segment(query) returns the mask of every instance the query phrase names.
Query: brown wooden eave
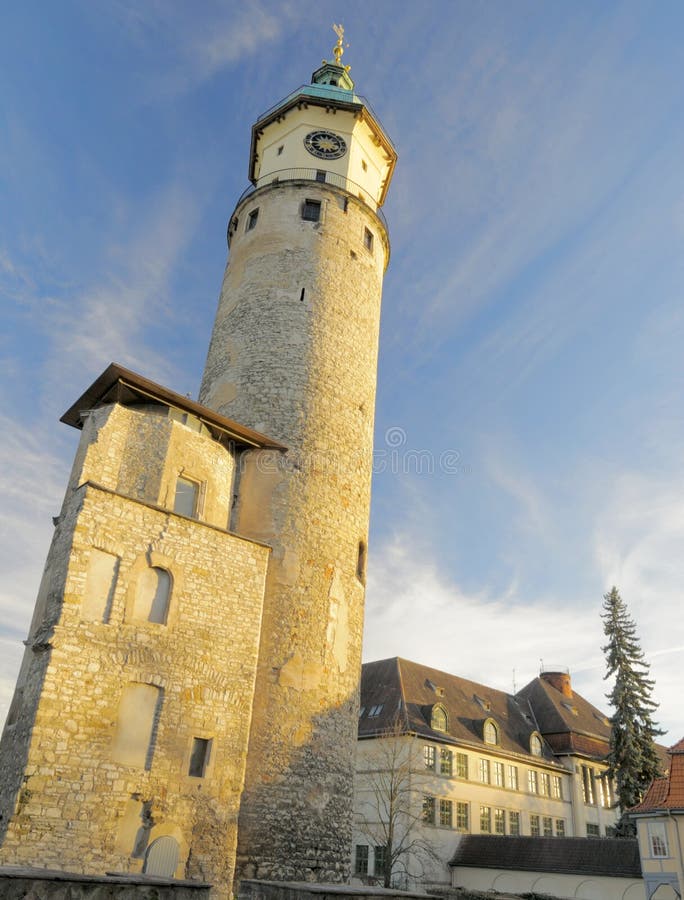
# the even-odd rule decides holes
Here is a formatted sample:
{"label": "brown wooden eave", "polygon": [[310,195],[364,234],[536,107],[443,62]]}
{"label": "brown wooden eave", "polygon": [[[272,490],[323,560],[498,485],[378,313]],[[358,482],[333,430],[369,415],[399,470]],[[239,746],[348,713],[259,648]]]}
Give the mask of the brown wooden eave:
{"label": "brown wooden eave", "polygon": [[260,433],[231,420],[200,404],[115,363],[111,363],[104,371],[60,418],[61,422],[79,429],[83,427],[82,412],[113,403],[129,404],[147,402],[186,412],[198,418],[218,441],[233,443],[240,446],[264,449],[287,450],[284,445]]}

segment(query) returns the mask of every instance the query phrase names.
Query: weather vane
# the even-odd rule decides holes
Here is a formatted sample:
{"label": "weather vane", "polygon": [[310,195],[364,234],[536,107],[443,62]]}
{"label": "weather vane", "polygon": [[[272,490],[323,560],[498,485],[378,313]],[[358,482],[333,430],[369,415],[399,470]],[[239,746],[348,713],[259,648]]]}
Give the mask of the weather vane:
{"label": "weather vane", "polygon": [[335,59],[335,65],[339,66],[345,69],[345,71],[349,71],[351,67],[350,65],[343,65],[341,60],[345,47],[349,48],[349,43],[344,44],[344,27],[340,24],[333,24],[332,28],[337,36],[337,43],[333,48],[333,52]]}

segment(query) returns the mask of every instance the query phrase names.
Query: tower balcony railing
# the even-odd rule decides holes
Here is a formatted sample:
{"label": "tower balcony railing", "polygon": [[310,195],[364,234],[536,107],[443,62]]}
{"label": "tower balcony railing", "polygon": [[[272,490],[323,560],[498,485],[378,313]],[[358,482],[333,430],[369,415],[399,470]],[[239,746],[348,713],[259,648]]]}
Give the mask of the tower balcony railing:
{"label": "tower balcony railing", "polygon": [[272,172],[258,179],[255,184],[250,184],[241,195],[236,205],[237,207],[249,196],[261,187],[282,182],[295,181],[309,181],[333,186],[339,188],[356,197],[373,210],[383,224],[388,235],[389,229],[385,216],[372,195],[361,186],[344,176],[333,172],[312,168],[290,168]]}

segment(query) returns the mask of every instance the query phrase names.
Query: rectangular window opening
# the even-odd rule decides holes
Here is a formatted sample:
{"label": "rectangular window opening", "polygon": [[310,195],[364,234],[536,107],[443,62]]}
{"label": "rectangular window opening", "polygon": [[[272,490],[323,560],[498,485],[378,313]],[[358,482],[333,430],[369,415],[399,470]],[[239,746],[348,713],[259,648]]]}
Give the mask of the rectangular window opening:
{"label": "rectangular window opening", "polygon": [[456,773],[459,778],[468,779],[468,756],[464,753],[456,753]]}
{"label": "rectangular window opening", "polygon": [[451,828],[452,826],[452,803],[450,800],[440,799],[439,806],[440,826]]}
{"label": "rectangular window opening", "polygon": [[316,222],[320,221],[321,211],[321,201],[306,199],[303,204],[301,214],[303,220],[308,221]]}
{"label": "rectangular window opening", "polygon": [[491,808],[488,806],[480,806],[480,832],[487,834],[491,833]]}
{"label": "rectangular window opening", "polygon": [[194,737],[193,741],[188,772],[189,776],[201,778],[204,777],[210,757],[212,740]]}
{"label": "rectangular window opening", "polygon": [[176,483],[176,489],[174,503],[174,512],[191,518],[197,516],[199,512],[200,484],[198,482],[185,478],[179,476]]}
{"label": "rectangular window opening", "polygon": [[469,828],[469,810],[468,803],[460,801],[456,802],[456,827],[458,831],[467,832]]}
{"label": "rectangular window opening", "polygon": [[259,214],[259,209],[257,208],[249,212],[248,216],[245,230],[249,231],[253,230],[256,226]]}
{"label": "rectangular window opening", "polygon": [[366,227],[364,229],[364,235],[363,239],[365,248],[370,252],[373,253],[374,236],[372,232]]}
{"label": "rectangular window opening", "polygon": [[318,182],[325,183],[326,179],[326,171],[322,170],[317,170],[316,173],[316,179],[314,179]]}
{"label": "rectangular window opening", "polygon": [[356,875],[368,875],[368,869],[369,849],[368,845],[356,845],[355,850],[355,861],[354,870]]}

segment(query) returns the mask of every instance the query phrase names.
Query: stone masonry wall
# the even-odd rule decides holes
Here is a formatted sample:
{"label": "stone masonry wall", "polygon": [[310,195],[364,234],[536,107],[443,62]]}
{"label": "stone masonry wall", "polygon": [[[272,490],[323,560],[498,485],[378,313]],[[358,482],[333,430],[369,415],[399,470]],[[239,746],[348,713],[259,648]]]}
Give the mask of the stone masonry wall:
{"label": "stone masonry wall", "polygon": [[[235,531],[273,545],[266,587],[263,626],[245,791],[241,807],[238,857],[243,877],[329,881],[346,880],[350,875],[352,786],[363,620],[365,544],[367,540],[381,287],[388,250],[384,228],[373,212],[352,196],[315,182],[285,182],[257,190],[235,211],[230,253],[200,395],[202,403],[285,443],[288,453],[253,452],[242,460]],[[304,221],[301,212],[306,198],[321,201],[321,221]],[[259,209],[256,227],[246,230],[249,212]],[[366,228],[372,235],[371,248],[364,239]]]}
{"label": "stone masonry wall", "polygon": [[158,879],[136,879],[129,876],[90,877],[42,870],[6,867],[0,869],[0,896],[5,900],[78,900],[153,900],[204,900],[210,896],[210,885],[181,881],[171,882]]}
{"label": "stone masonry wall", "polygon": [[[109,482],[108,488],[72,478],[53,541],[17,691],[0,750],[0,836],[4,833],[0,862],[13,865],[38,865],[84,873],[141,872],[147,850],[158,837],[174,837],[180,852],[175,874],[214,883],[216,897],[230,897],[237,829],[255,677],[268,548],[236,536],[219,527],[174,514],[160,505],[172,495],[170,472],[187,471],[219,480],[205,491],[212,516],[226,522],[231,488],[220,482],[221,474],[233,474],[228,452],[207,437],[154,415],[113,407],[93,413],[77,459],[82,474]],[[165,623],[140,619],[140,597],[154,572],[167,572],[172,586]],[[202,776],[188,775],[194,740],[212,741]],[[161,496],[149,503],[149,455],[164,462],[156,483]],[[126,707],[127,696],[154,700],[153,713],[146,724],[138,707]],[[122,467],[119,454],[131,454],[137,432],[138,473],[129,458]],[[141,493],[146,502],[119,492],[120,487]]]}

